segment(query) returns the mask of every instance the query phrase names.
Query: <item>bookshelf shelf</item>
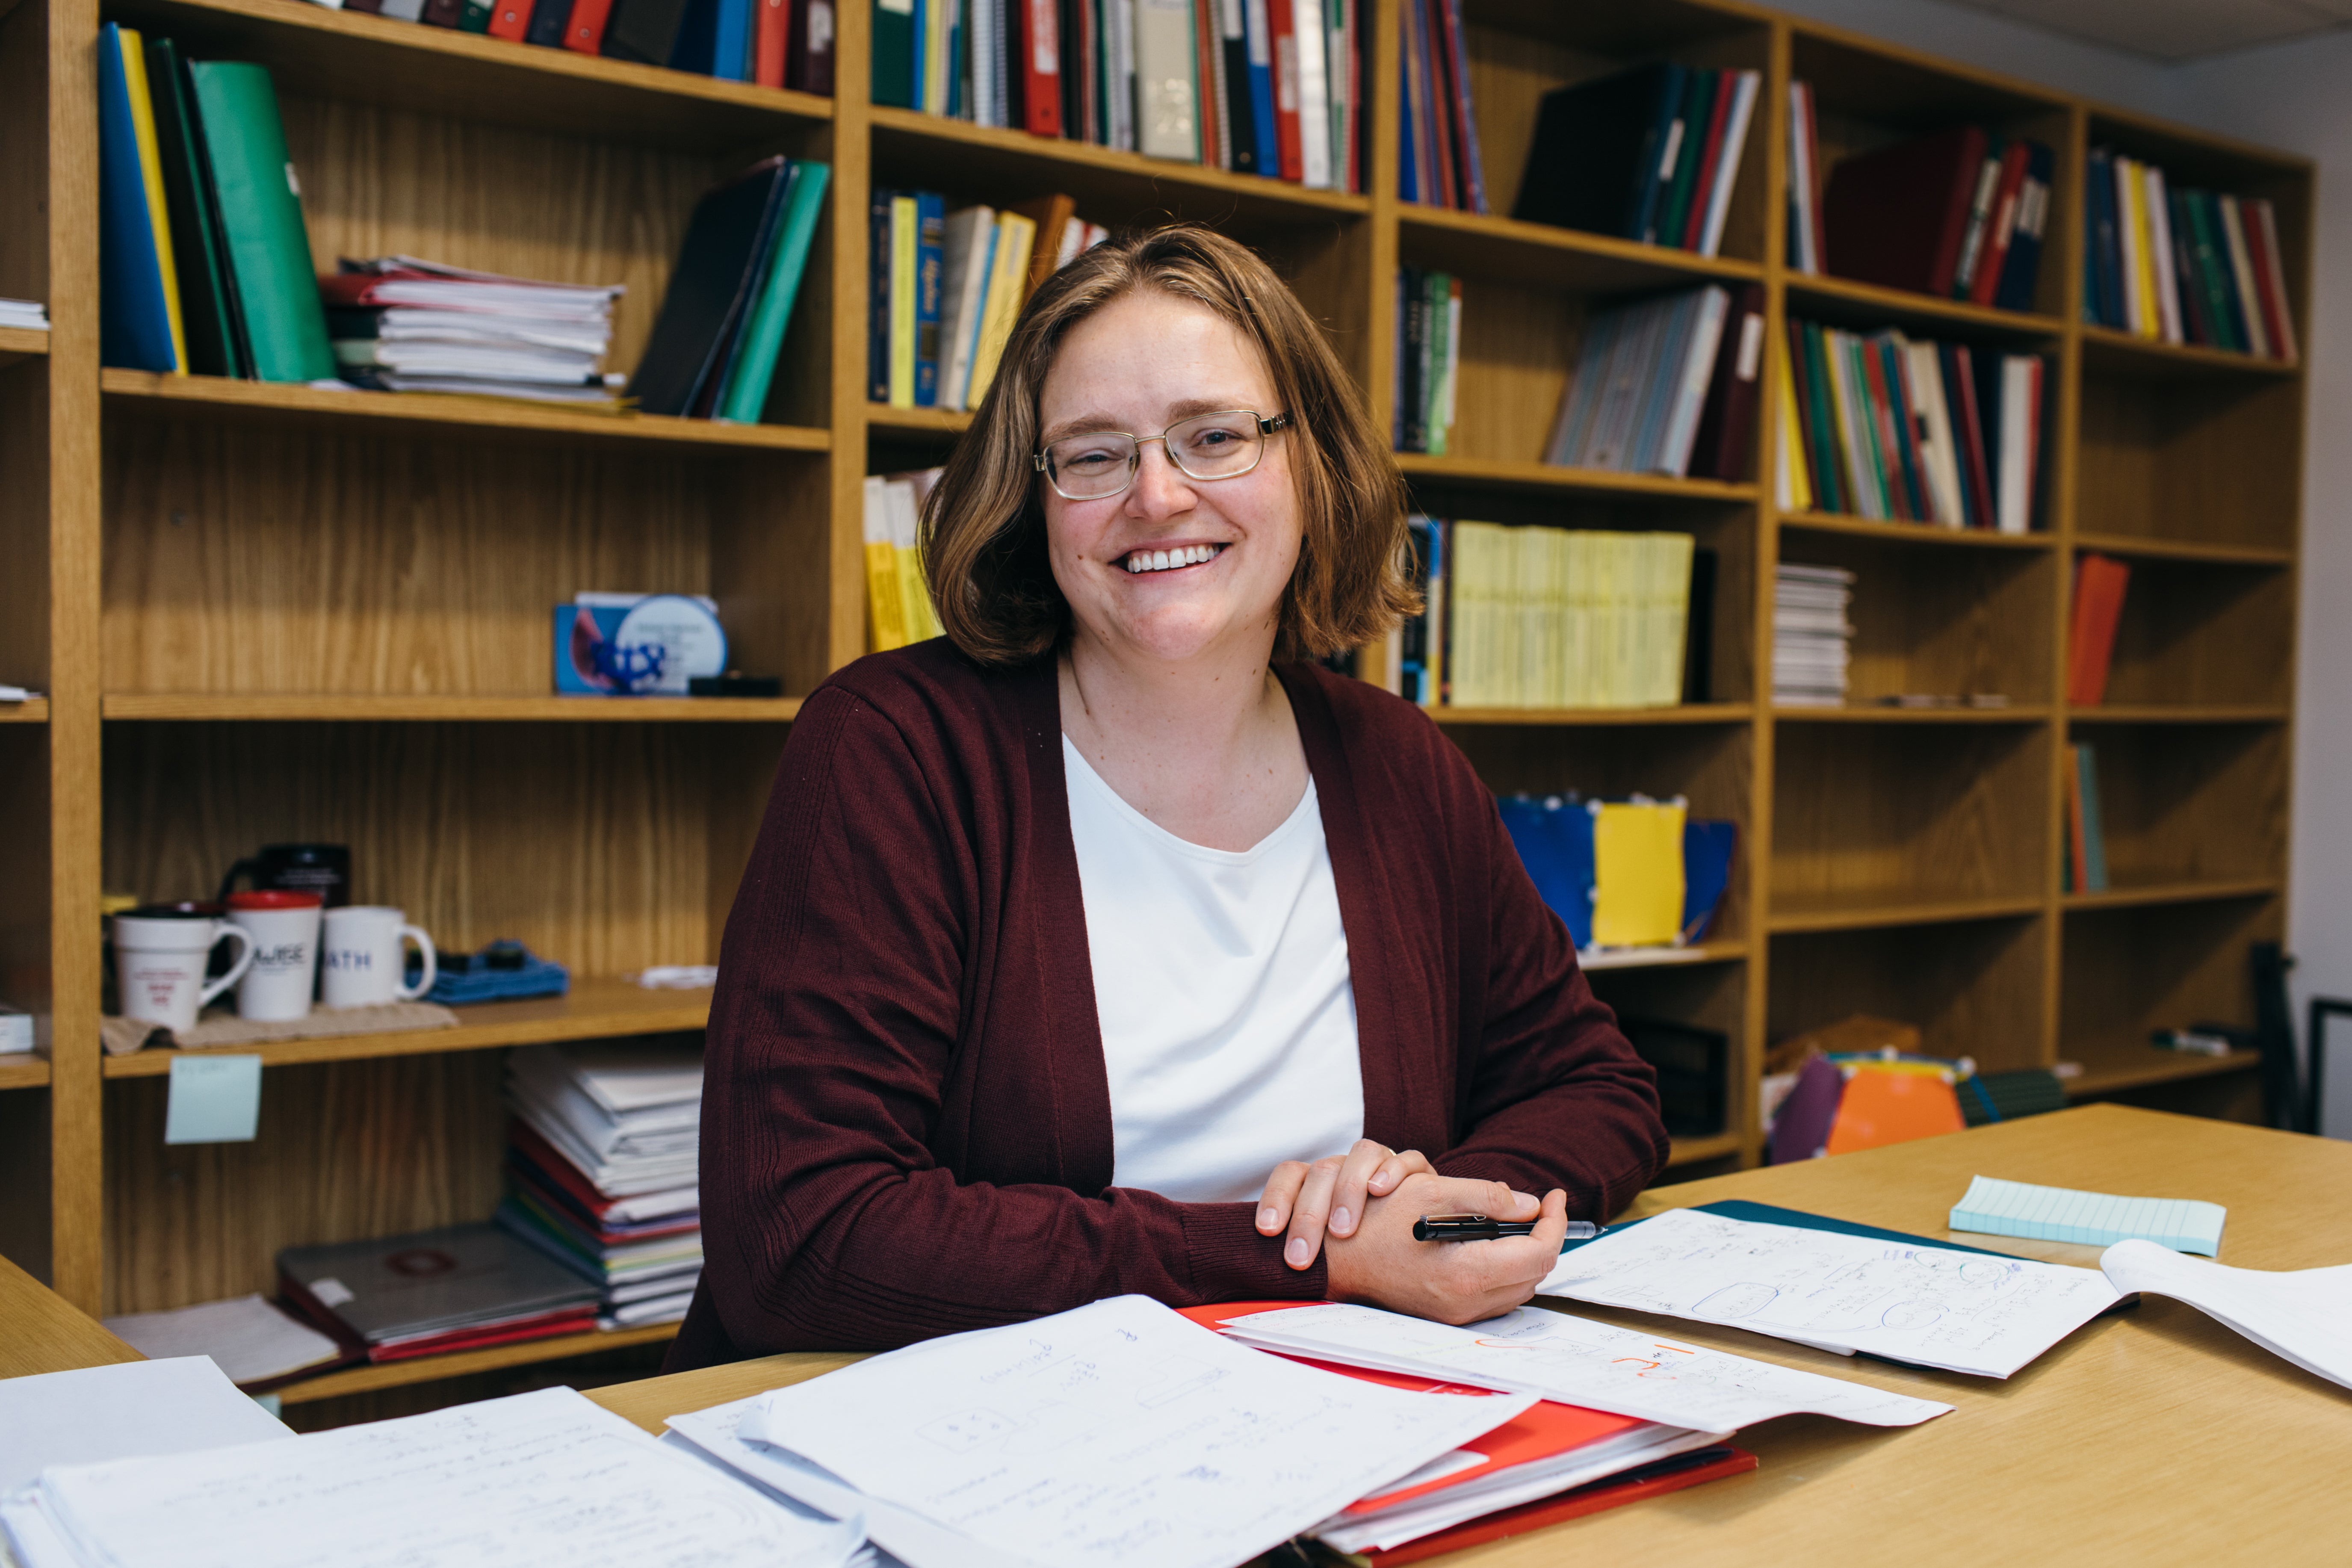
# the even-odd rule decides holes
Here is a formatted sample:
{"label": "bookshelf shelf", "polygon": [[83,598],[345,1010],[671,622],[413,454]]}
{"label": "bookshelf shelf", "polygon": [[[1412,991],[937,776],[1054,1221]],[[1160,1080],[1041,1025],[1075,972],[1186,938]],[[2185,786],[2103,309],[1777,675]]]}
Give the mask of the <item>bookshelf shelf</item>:
{"label": "bookshelf shelf", "polygon": [[1589,975],[1679,970],[1700,965],[1744,963],[1748,956],[1748,943],[1738,936],[1710,938],[1687,947],[1655,950],[1612,950],[1595,954],[1580,954],[1580,964]]}
{"label": "bookshelf shelf", "polygon": [[1895,323],[1931,335],[1958,331],[1969,339],[2057,340],[2064,335],[2067,324],[2058,317],[2000,310],[1829,276],[1790,273],[1785,283],[1790,315],[1843,326],[1876,327]]}
{"label": "bookshelf shelf", "polygon": [[0,704],[0,725],[11,724],[46,725],[49,721],[49,702],[46,697],[35,697],[22,702]]}
{"label": "bookshelf shelf", "polygon": [[2255,1069],[2262,1064],[2258,1051],[2233,1051],[2223,1057],[2206,1057],[2149,1046],[2143,1048],[2147,1057],[2164,1058],[2147,1062],[2123,1061],[2095,1066],[2084,1060],[2083,1072],[2062,1082],[2069,1100],[2080,1100]]}
{"label": "bookshelf shelf", "polygon": [[1775,721],[1781,723],[2000,724],[2033,724],[2046,721],[2055,710],[2046,705],[2021,704],[2000,708],[1908,708],[1875,705],[1853,705],[1839,708],[1796,706],[1775,707],[1770,710]]}
{"label": "bookshelf shelf", "polygon": [[[578,979],[566,995],[456,1007],[461,1022],[454,1027],[265,1043],[239,1049],[262,1056],[265,1066],[295,1066],[478,1050],[530,1044],[685,1032],[704,1027],[711,996],[708,991],[649,990],[616,977]],[[179,1051],[152,1048],[104,1058],[103,1074],[110,1079],[164,1076]]]}
{"label": "bookshelf shelf", "polygon": [[1538,709],[1432,707],[1425,710],[1440,725],[1540,726],[1607,727],[1642,725],[1727,725],[1747,723],[1754,717],[1752,706],[1742,703],[1697,703],[1650,709]]}
{"label": "bookshelf shelf", "polygon": [[901,408],[888,405],[869,403],[866,411],[868,428],[894,433],[907,433],[952,437],[970,428],[974,416],[971,411],[925,407]]}
{"label": "bookshelf shelf", "polygon": [[2283,705],[2181,704],[2178,705],[2145,704],[2069,708],[2065,715],[2071,724],[2201,725],[2286,723],[2292,720],[2292,710]]}
{"label": "bookshelf shelf", "polygon": [[49,333],[37,329],[0,327],[0,368],[29,358],[45,356],[48,353]]}
{"label": "bookshelf shelf", "polygon": [[1670,1168],[1696,1163],[1736,1156],[1742,1151],[1742,1139],[1738,1131],[1730,1131],[1706,1137],[1672,1139],[1668,1163]]}
{"label": "bookshelf shelf", "polygon": [[1889,521],[1836,513],[1799,512],[1780,514],[1779,521],[1784,532],[1840,534],[1904,544],[2006,550],[2049,550],[2056,547],[2057,536],[2045,531],[2015,536],[1979,529],[1958,529],[1906,521]]}
{"label": "bookshelf shelf", "polygon": [[291,0],[125,0],[108,8],[114,19],[171,35],[209,50],[269,65],[284,85],[312,96],[645,145],[730,153],[794,126],[819,126],[835,117],[831,100],[556,48],[533,46]]}
{"label": "bookshelf shelf", "polygon": [[108,720],[184,721],[516,722],[656,723],[785,723],[797,717],[801,699],[666,698],[619,698],[525,695],[451,697],[362,693],[185,693],[148,691],[107,693],[102,700],[102,716]]}
{"label": "bookshelf shelf", "polygon": [[2087,321],[2079,327],[2085,367],[2100,374],[2118,374],[2166,378],[2247,376],[2253,377],[2294,378],[2299,366],[2252,354],[2192,344],[2174,344],[2146,338]]}
{"label": "bookshelf shelf", "polygon": [[2189,540],[2167,539],[2076,531],[2072,544],[2077,552],[2095,551],[2124,557],[2231,565],[2284,568],[2295,563],[2295,551],[2266,546]]}
{"label": "bookshelf shelf", "polygon": [[643,1345],[665,1343],[676,1337],[679,1324],[667,1323],[562,1336],[444,1355],[354,1366],[288,1384],[276,1393],[282,1405],[294,1405],[509,1368],[531,1365]]}
{"label": "bookshelf shelf", "polygon": [[47,1088],[51,1082],[51,1064],[45,1056],[12,1054],[0,1058],[0,1090],[33,1088]]}
{"label": "bookshelf shelf", "polygon": [[1371,198],[1213,168],[1155,159],[1082,142],[1034,136],[1024,131],[989,127],[894,107],[870,109],[877,181],[990,193],[992,205],[1057,192],[1075,196],[1081,217],[1097,209],[1117,209],[1089,221],[1127,221],[1139,199],[1174,198],[1166,215],[1294,224],[1370,213]]}
{"label": "bookshelf shelf", "polygon": [[1572,468],[1538,462],[1397,452],[1394,458],[1409,481],[1520,491],[1538,494],[1569,492],[1607,496],[1734,504],[1753,503],[1759,496],[1754,484]]}
{"label": "bookshelf shelf", "polygon": [[1410,264],[1493,279],[1603,293],[1711,281],[1746,282],[1760,279],[1763,269],[1756,263],[1727,257],[1706,258],[1695,252],[1550,226],[1403,202],[1397,208],[1400,250]]}
{"label": "bookshelf shelf", "polygon": [[1775,934],[1810,933],[2005,920],[2042,914],[2043,900],[2033,895],[1916,899],[1895,892],[1877,896],[1808,895],[1776,900],[1769,928]]}
{"label": "bookshelf shelf", "polygon": [[829,429],[790,426],[746,425],[654,416],[601,414],[495,398],[327,389],[203,376],[183,376],[111,368],[102,371],[101,385],[110,406],[156,416],[159,405],[172,405],[173,415],[191,404],[224,418],[438,426],[505,437],[526,432],[569,439],[659,442],[751,450],[819,452],[830,449],[833,437]]}
{"label": "bookshelf shelf", "polygon": [[2095,892],[2071,892],[2062,895],[2062,905],[2071,911],[2109,910],[2274,897],[2282,891],[2284,884],[2274,878],[2177,880],[2116,887]]}

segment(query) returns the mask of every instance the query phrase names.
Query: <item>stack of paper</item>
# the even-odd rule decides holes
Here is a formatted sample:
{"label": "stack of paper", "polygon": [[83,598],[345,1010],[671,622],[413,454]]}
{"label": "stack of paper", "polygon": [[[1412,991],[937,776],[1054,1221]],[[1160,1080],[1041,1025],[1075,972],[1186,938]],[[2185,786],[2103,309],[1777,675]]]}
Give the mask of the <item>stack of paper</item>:
{"label": "stack of paper", "polygon": [[1978,1175],[1948,1219],[1951,1230],[2106,1247],[2129,1239],[2144,1239],[2178,1251],[2217,1257],[2227,1211],[2221,1205],[2196,1200],[2134,1198],[1999,1180]]}
{"label": "stack of paper", "polygon": [[612,308],[620,286],[578,286],[469,271],[413,258],[398,256],[341,263],[339,274],[320,279],[336,359],[343,379],[383,390],[486,394],[542,401],[603,403],[613,397],[598,367],[610,342]]}
{"label": "stack of paper", "polygon": [[105,1318],[106,1328],[150,1358],[207,1356],[236,1386],[256,1392],[345,1359],[345,1348],[256,1294],[171,1310]]}
{"label": "stack of paper", "polygon": [[818,1520],[772,1500],[710,1467],[694,1463],[570,1390],[560,1388],[300,1437],[163,1457],[51,1466],[0,1501],[0,1521],[23,1568],[388,1568],[418,1563],[460,1568],[539,1563],[593,1568],[842,1568],[858,1557],[864,1536],[857,1520]]}
{"label": "stack of paper", "polygon": [[509,1194],[497,1216],[505,1228],[599,1287],[604,1322],[609,1327],[675,1321],[685,1316],[702,1263],[697,1179],[702,1068],[698,1048],[656,1043],[600,1043],[519,1048],[509,1058],[508,1098],[517,1119],[509,1129]]}
{"label": "stack of paper", "polygon": [[1860,1352],[1943,1370],[2006,1378],[2120,1299],[2099,1272],[1957,1248],[1895,1245],[1880,1239],[1678,1209],[1623,1227],[1564,1252],[1538,1292],[1736,1327],[1843,1353]]}
{"label": "stack of paper", "polygon": [[672,1434],[726,1466],[834,1518],[863,1511],[871,1540],[910,1568],[977,1568],[1024,1562],[1040,1568],[1230,1568],[1298,1534],[1527,1413],[1537,1402],[1528,1395],[1463,1397],[1386,1387],[1245,1349],[1145,1298],[1126,1296],[1021,1325],[933,1340],[738,1404],[669,1419]]}
{"label": "stack of paper", "polygon": [[39,302],[0,298],[0,327],[38,331],[47,331],[49,326],[45,306]]}
{"label": "stack of paper", "polygon": [[236,1388],[212,1361],[201,1356],[128,1363],[0,1379],[0,1499],[35,1479],[47,1466],[85,1464],[135,1456],[176,1454],[293,1436],[278,1419]]}
{"label": "stack of paper", "polygon": [[1852,627],[1846,619],[1855,574],[1838,568],[1783,563],[1778,567],[1774,611],[1773,701],[1780,706],[1842,706],[1846,701]]}

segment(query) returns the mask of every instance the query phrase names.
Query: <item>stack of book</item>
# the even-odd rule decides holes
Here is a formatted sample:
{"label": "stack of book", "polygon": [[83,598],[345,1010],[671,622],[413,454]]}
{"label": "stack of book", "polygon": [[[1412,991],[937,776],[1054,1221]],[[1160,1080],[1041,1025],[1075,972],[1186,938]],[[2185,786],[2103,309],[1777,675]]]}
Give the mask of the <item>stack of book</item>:
{"label": "stack of book", "polygon": [[834,86],[834,30],[831,0],[339,0],[340,8],[457,31],[689,71],[725,79],[830,95]]}
{"label": "stack of book", "polygon": [[1398,269],[1395,329],[1400,350],[1393,359],[1392,442],[1398,451],[1446,455],[1455,416],[1463,306],[1462,279],[1446,273],[1406,268]]}
{"label": "stack of book", "polygon": [[2076,563],[2071,616],[2066,701],[2074,706],[2098,706],[2104,700],[2130,571],[2128,563],[2098,552],[2084,552]]}
{"label": "stack of book", "polygon": [[1784,563],[1778,567],[1774,608],[1773,700],[1777,706],[1839,707],[1846,701],[1852,627],[1846,617],[1855,574],[1840,568]]}
{"label": "stack of book", "polygon": [[1400,101],[1400,199],[1483,215],[1489,213],[1459,0],[1402,0],[1403,73]]}
{"label": "stack of book", "polygon": [[520,1047],[508,1060],[508,1100],[512,1112],[508,1155],[509,1193],[498,1214],[498,1224],[588,1284],[605,1328],[676,1321],[687,1311],[701,1268],[698,1163],[702,1067],[698,1048],[658,1044],[607,1044]]}
{"label": "stack of book", "polygon": [[940,195],[876,189],[871,202],[868,346],[869,399],[896,407],[977,408],[988,390],[1021,307],[1046,277],[1108,236],[1108,229],[1080,219],[1068,195],[1045,196],[1002,211],[978,205],[949,213]]}
{"label": "stack of book", "polygon": [[1781,500],[1792,509],[2023,534],[2038,527],[2046,365],[2040,356],[1914,340],[1892,329],[1868,336],[1793,319],[1789,323],[1790,394],[1780,401],[1783,415]]}
{"label": "stack of book", "polygon": [[1759,285],[1745,285],[1738,298],[1721,286],[1710,285],[1600,311],[1587,324],[1576,368],[1563,396],[1543,460],[1558,465],[1678,477],[1745,479],[1757,405],[1758,371],[1763,335],[1762,291]]}
{"label": "stack of book", "polygon": [[[1807,213],[1792,224],[1792,245],[1820,247],[1813,258],[1821,268],[1835,276],[2011,310],[2028,310],[2033,302],[2046,232],[2055,154],[2048,145],[2030,139],[1998,139],[1978,126],[1963,125],[1842,160],[1830,171],[1820,201],[1818,232]],[[1794,152],[1792,168],[1817,169],[1818,146],[1811,143]],[[1811,201],[1809,179],[1792,180],[1791,201]],[[1802,130],[1809,135],[1812,122],[1808,94]]]}
{"label": "stack of book", "polygon": [[2169,185],[2163,170],[2101,148],[2089,153],[2083,204],[2086,237],[2084,311],[2087,321],[2172,344],[2189,343],[2291,363],[2296,358],[2295,334],[2274,213],[2271,202]]}
{"label": "stack of book", "polygon": [[1818,276],[1825,272],[1826,240],[1821,226],[1822,179],[1820,160],[1817,109],[1811,83],[1793,79],[1790,85],[1787,154],[1785,263],[1801,273]]}
{"label": "stack of book", "polygon": [[470,393],[553,402],[600,403],[612,400],[600,363],[611,340],[611,309],[622,288],[562,284],[471,271],[405,256],[341,261],[338,275],[320,279],[336,358],[343,378],[362,386],[397,392]]}
{"label": "stack of book", "polygon": [[143,39],[137,31],[107,22],[99,38],[101,358],[106,365],[153,372],[297,383],[332,380],[336,373],[298,191],[268,71],[243,62],[190,62],[169,38]]}
{"label": "stack of book", "polygon": [[382,1363],[588,1331],[596,1325],[597,1288],[490,1223],[476,1223],[376,1240],[284,1249],[278,1256],[281,1293],[287,1304],[357,1356]]}
{"label": "stack of book", "polygon": [[1759,71],[1706,69],[1664,60],[1557,89],[1543,98],[1513,217],[1712,255],[1717,255],[1761,81]]}
{"label": "stack of book", "polygon": [[873,100],[878,106],[901,108],[1329,189],[1360,192],[1366,187],[1370,5],[1360,0],[873,0]]}
{"label": "stack of book", "polygon": [[0,298],[0,327],[47,331],[49,326],[45,305],[39,302],[4,298]]}
{"label": "stack of book", "polygon": [[869,616],[869,651],[882,651],[938,637],[943,632],[931,600],[917,542],[920,506],[944,470],[936,468],[917,472],[866,478],[863,518]]}
{"label": "stack of book", "polygon": [[1424,608],[1392,638],[1391,668],[1382,681],[1414,701],[1467,708],[1624,708],[1672,706],[1683,700],[1685,664],[1693,614],[1694,541],[1688,534],[1585,531],[1416,517],[1411,520],[1416,583],[1424,592]]}

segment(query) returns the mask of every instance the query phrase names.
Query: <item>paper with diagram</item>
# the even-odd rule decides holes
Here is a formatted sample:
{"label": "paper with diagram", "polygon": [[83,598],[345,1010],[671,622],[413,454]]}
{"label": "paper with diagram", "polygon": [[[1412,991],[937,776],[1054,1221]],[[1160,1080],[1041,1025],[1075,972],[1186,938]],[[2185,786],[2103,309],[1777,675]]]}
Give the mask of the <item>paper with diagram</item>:
{"label": "paper with diagram", "polygon": [[2117,1301],[2119,1294],[2097,1271],[1965,1250],[1734,1219],[1686,1208],[1664,1213],[1565,1252],[1538,1292],[1735,1327],[1824,1348],[1851,1350],[1948,1371],[2005,1378]]}
{"label": "paper with diagram", "polygon": [[1320,1522],[1349,1503],[1525,1412],[1531,1398],[1475,1398],[1402,1392],[1255,1353],[1149,1300],[1128,1295],[1027,1323],[929,1341],[763,1396],[738,1430],[822,1467],[869,1497],[918,1512],[990,1547],[1057,1568],[1229,1568]]}
{"label": "paper with diagram", "polygon": [[1813,1412],[1869,1426],[1909,1426],[1948,1412],[1953,1406],[1701,1348],[1543,1309],[1527,1308],[1462,1329],[1365,1307],[1327,1304],[1251,1314],[1227,1321],[1225,1332],[1258,1348],[1519,1393],[1676,1426],[1722,1433],[1785,1415]]}
{"label": "paper with diagram", "polygon": [[2101,1268],[2111,1284],[2122,1291],[2155,1293],[2181,1300],[2315,1375],[2352,1388],[2352,1265],[2294,1271],[2266,1271],[2232,1268],[2182,1256],[2149,1241],[2135,1239],[2111,1246],[2102,1256]]}

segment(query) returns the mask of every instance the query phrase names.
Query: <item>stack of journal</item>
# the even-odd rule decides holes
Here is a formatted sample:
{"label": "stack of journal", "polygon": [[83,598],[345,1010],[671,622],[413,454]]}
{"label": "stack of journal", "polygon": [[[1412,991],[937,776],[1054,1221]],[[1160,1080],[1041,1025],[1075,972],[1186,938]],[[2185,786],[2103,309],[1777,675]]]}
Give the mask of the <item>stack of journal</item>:
{"label": "stack of journal", "polygon": [[509,1195],[498,1213],[499,1225],[598,1288],[604,1327],[630,1326],[683,1319],[702,1264],[697,1175],[702,1063],[694,1046],[612,1043],[522,1047],[509,1056],[508,1098],[516,1117],[509,1129]]}
{"label": "stack of journal", "polygon": [[611,336],[611,310],[622,288],[554,283],[473,271],[396,255],[362,261],[342,260],[338,274],[320,279],[339,371],[344,379],[382,390],[483,394],[540,401],[603,403],[612,398],[600,370]]}

